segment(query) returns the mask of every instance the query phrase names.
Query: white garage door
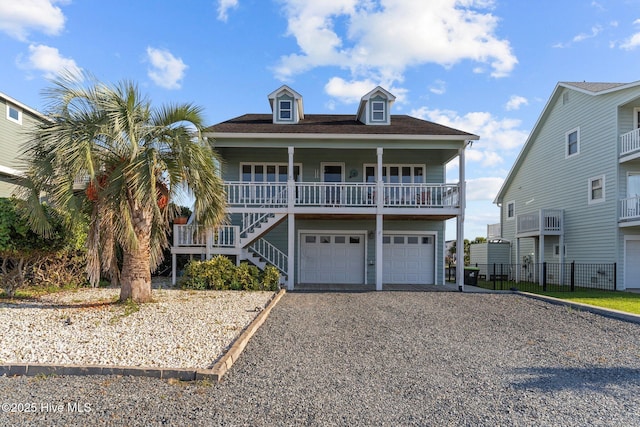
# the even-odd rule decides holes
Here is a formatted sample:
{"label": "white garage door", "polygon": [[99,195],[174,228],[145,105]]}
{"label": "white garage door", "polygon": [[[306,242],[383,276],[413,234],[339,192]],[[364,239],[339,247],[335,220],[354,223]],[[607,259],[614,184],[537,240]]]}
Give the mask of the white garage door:
{"label": "white garage door", "polygon": [[625,272],[625,288],[640,288],[640,263],[637,262],[640,260],[640,240],[626,240],[624,272]]}
{"label": "white garage door", "polygon": [[300,258],[300,283],[364,284],[365,256],[365,236],[356,234],[333,234],[311,233],[301,233]]}
{"label": "white garage door", "polygon": [[434,236],[402,235],[383,235],[383,282],[386,284],[434,284]]}

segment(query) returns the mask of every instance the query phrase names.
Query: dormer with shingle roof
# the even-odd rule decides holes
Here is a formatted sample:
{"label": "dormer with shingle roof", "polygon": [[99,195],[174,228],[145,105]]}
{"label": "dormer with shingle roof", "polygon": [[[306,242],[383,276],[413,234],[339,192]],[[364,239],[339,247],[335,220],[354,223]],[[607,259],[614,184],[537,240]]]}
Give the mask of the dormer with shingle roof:
{"label": "dormer with shingle roof", "polygon": [[390,125],[391,119],[390,109],[396,97],[380,86],[377,87],[362,97],[357,114],[357,120],[367,125]]}
{"label": "dormer with shingle roof", "polygon": [[280,86],[280,88],[268,95],[273,117],[273,124],[297,124],[300,120],[304,119],[304,113],[303,109],[302,96],[297,92],[286,85]]}

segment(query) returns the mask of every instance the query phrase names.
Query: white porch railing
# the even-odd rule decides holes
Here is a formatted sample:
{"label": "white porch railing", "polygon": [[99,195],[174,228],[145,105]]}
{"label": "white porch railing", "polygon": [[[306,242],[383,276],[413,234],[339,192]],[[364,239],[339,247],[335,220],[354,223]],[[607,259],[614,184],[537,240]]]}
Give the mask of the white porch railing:
{"label": "white porch railing", "polygon": [[487,227],[487,239],[489,240],[496,239],[500,239],[502,236],[502,230],[501,223],[496,223],[498,224],[488,224]]}
{"label": "white porch railing", "polygon": [[627,155],[640,150],[640,128],[624,134],[620,136],[621,142],[620,151],[620,155]]}
{"label": "white porch railing", "polygon": [[561,234],[563,231],[563,210],[557,209],[543,209],[532,213],[517,215],[517,234],[529,233],[550,234]]}
{"label": "white porch railing", "polygon": [[287,183],[269,183],[225,182],[225,188],[228,205],[271,207],[286,207],[287,203]]}
{"label": "white porch railing", "polygon": [[264,239],[260,239],[250,246],[251,251],[264,259],[269,263],[275,266],[278,270],[284,274],[287,274],[288,258],[286,254]]}
{"label": "white porch railing", "polygon": [[640,220],[640,196],[636,196],[634,197],[625,198],[620,200],[620,220]]}
{"label": "white porch railing", "polygon": [[384,207],[455,207],[459,206],[459,196],[458,185],[444,184],[384,184]]}
{"label": "white porch railing", "polygon": [[375,191],[376,185],[371,183],[334,183],[312,182],[300,182],[296,184],[296,206],[345,206],[352,207],[375,206],[375,202],[372,196]]}
{"label": "white porch railing", "polygon": [[227,247],[231,248],[236,246],[239,238],[239,226],[222,226],[213,231],[207,231],[204,227],[197,225],[174,225],[174,246],[181,247],[206,247],[208,243],[212,247]]}
{"label": "white porch railing", "polygon": [[[294,206],[301,207],[377,207],[377,183],[359,183],[295,182],[295,189]],[[399,183],[385,183],[383,187],[383,207],[405,207],[410,208],[433,207],[448,207],[455,208],[460,206],[459,184]],[[254,207],[283,208],[288,206],[287,185],[282,183],[267,183],[225,182],[228,206],[237,207]]]}

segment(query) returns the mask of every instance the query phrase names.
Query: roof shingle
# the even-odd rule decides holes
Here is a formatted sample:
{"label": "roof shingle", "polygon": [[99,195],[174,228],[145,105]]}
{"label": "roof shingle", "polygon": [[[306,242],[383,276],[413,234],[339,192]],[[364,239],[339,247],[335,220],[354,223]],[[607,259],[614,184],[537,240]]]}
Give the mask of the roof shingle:
{"label": "roof shingle", "polygon": [[327,134],[416,135],[433,135],[446,136],[477,137],[476,135],[424,120],[405,115],[391,115],[391,125],[366,125],[356,120],[355,115],[340,115],[306,114],[304,119],[297,124],[273,124],[271,114],[246,114],[209,127],[204,132],[223,133],[256,133]]}

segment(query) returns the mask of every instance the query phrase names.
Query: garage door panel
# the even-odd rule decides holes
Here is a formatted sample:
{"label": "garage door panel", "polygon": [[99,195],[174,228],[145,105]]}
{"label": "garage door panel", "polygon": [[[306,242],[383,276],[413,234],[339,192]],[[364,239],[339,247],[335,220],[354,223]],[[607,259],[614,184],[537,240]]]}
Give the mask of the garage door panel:
{"label": "garage door panel", "polygon": [[389,284],[434,284],[434,236],[404,235],[385,235],[383,238],[383,282]]}
{"label": "garage door panel", "polygon": [[365,261],[364,240],[363,236],[344,234],[327,234],[321,233],[308,234],[304,233],[301,237],[300,282],[305,283],[311,283],[360,284],[364,283],[364,271]]}
{"label": "garage door panel", "polygon": [[625,243],[625,263],[624,267],[625,275],[625,288],[640,288],[640,263],[637,262],[640,258],[640,240],[627,240]]}

